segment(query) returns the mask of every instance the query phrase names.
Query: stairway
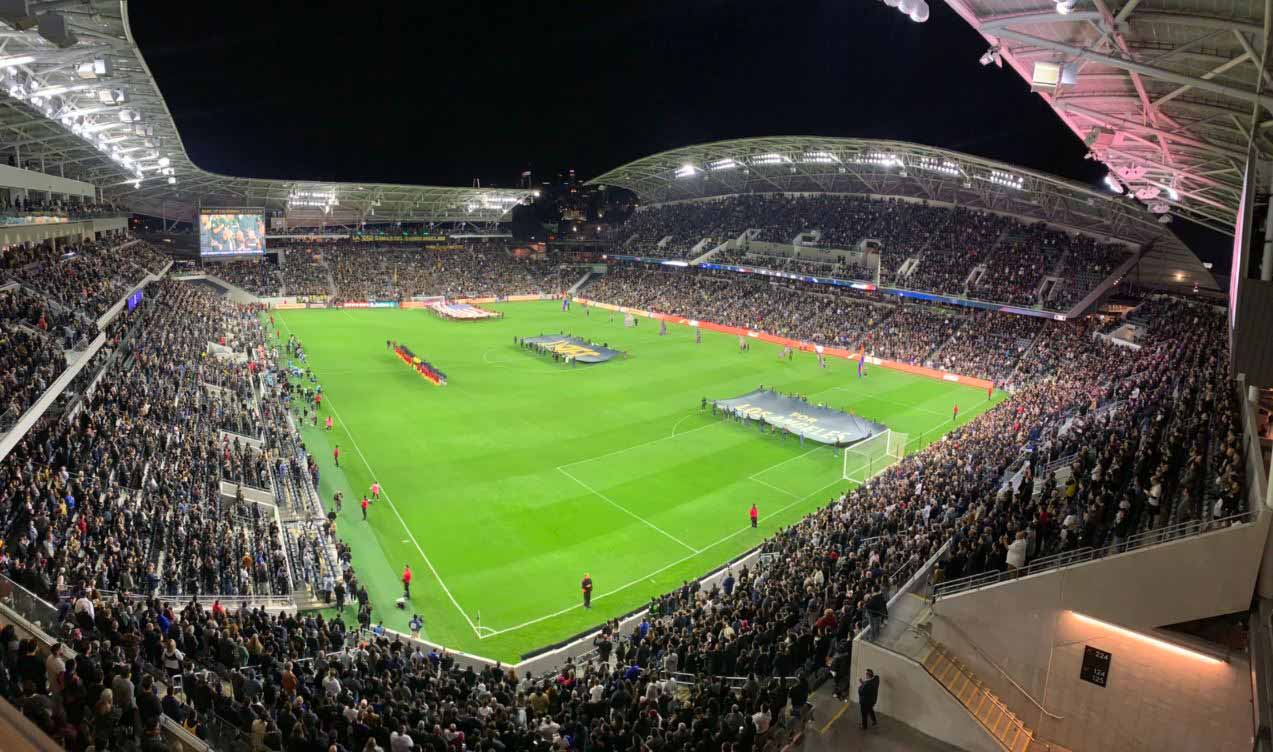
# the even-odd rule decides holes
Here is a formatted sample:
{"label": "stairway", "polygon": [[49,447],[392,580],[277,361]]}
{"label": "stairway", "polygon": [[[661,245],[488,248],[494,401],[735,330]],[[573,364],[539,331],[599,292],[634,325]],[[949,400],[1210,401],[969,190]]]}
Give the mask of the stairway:
{"label": "stairway", "polygon": [[1005,706],[1003,702],[984,686],[958,658],[953,656],[939,642],[928,640],[929,653],[921,662],[927,672],[948,690],[1008,752],[1033,752],[1042,748],[1035,744],[1033,732]]}

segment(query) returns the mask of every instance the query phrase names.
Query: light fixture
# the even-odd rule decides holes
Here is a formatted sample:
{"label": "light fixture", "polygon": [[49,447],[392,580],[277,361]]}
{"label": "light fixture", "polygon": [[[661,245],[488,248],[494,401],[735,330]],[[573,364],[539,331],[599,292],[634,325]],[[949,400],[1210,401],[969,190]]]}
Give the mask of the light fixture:
{"label": "light fixture", "polygon": [[82,79],[94,79],[107,76],[112,72],[112,66],[108,59],[97,59],[92,61],[79,64],[76,69],[77,75]]}
{"label": "light fixture", "polygon": [[1173,201],[1178,201],[1180,197],[1178,191],[1174,187],[1168,186],[1167,191],[1168,197]]}
{"label": "light fixture", "polygon": [[678,168],[675,174],[676,178],[684,178],[691,177],[696,173],[697,169],[694,165],[687,163]]}
{"label": "light fixture", "polygon": [[1108,173],[1103,180],[1105,184],[1112,192],[1120,194],[1124,192],[1124,188],[1120,181],[1115,177],[1113,173]]}
{"label": "light fixture", "polygon": [[1057,13],[1061,15],[1067,15],[1071,13],[1077,4],[1077,0],[1056,0],[1055,7]]}
{"label": "light fixture", "polygon": [[171,176],[170,175],[167,179],[168,184],[175,184],[176,182],[176,178]]}
{"label": "light fixture", "polygon": [[[1214,657],[1165,640],[1160,639],[1113,624],[1075,611],[1071,611],[1075,618],[1085,623],[1101,627],[1176,654],[1215,664],[1222,664],[1225,662]],[[1177,273],[1177,279],[1183,279],[1183,274]]]}
{"label": "light fixture", "polygon": [[929,17],[929,7],[926,0],[883,0],[886,5],[897,9],[904,14],[910,17],[912,21],[920,23],[927,21]]}
{"label": "light fixture", "polygon": [[998,46],[991,46],[979,59],[979,63],[983,66],[993,63],[1002,68],[1002,58]]}
{"label": "light fixture", "polygon": [[170,166],[170,159],[167,157],[160,157],[158,160],[158,166],[162,168]]}

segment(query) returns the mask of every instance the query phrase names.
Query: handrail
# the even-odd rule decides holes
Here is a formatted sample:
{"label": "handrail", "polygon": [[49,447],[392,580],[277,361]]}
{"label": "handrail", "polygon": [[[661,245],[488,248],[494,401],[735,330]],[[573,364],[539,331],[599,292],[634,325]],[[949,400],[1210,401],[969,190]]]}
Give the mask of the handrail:
{"label": "handrail", "polygon": [[[1024,688],[1005,670],[1001,667],[984,651],[964,633],[962,629],[951,620],[944,618],[934,612],[931,616],[935,619],[941,619],[954,631],[988,663],[1005,678],[1024,696],[1043,713],[1055,720],[1063,720],[1064,717],[1050,712]],[[943,647],[929,636],[925,635],[930,641],[941,648]]]}
{"label": "handrail", "polygon": [[941,583],[934,587],[934,598],[948,596],[1014,579],[1091,561],[1211,532],[1234,525],[1253,523],[1258,515],[1258,511],[1247,511],[1210,521],[1190,520],[1166,527],[1147,530],[1128,537],[1117,545],[1082,548],[1058,553],[1031,562],[1022,568],[1014,570],[985,572]]}
{"label": "handrail", "polygon": [[[984,700],[989,700],[991,704],[998,708],[1002,714],[1009,716],[1013,720],[1020,731],[1024,731],[1033,742],[1034,734],[1016,714],[999,698],[983,686],[977,686]],[[965,672],[953,656],[938,643],[934,643],[934,649],[944,657],[966,678],[975,682],[975,678],[969,672]],[[974,711],[973,716],[982,727],[987,729],[996,740],[1003,744],[996,729],[991,729]]]}

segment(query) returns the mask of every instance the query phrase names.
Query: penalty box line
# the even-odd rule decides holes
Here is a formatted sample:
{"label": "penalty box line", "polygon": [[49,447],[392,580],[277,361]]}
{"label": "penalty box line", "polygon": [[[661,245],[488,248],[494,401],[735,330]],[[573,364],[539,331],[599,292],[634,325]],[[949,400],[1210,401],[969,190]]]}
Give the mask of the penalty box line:
{"label": "penalty box line", "polygon": [[[706,546],[695,553],[687,555],[660,568],[635,579],[616,588],[592,597],[594,602],[606,597],[615,595],[687,561],[752,529],[750,525],[748,525]],[[519,630],[582,608],[582,604],[577,604],[514,626],[494,631],[485,635],[479,634],[479,640]],[[795,500],[769,514],[764,515],[761,519],[769,519],[817,495],[834,484],[846,482],[841,477],[804,496]]]}
{"label": "penalty box line", "polygon": [[557,466],[557,470],[594,495],[635,519],[696,554],[702,550],[694,547],[611,499],[564,469],[565,466]]}
{"label": "penalty box line", "polygon": [[[389,495],[386,488],[382,485],[381,492],[387,502],[414,546],[448,598],[480,639],[482,634],[478,627],[458,602],[405,522]],[[371,467],[365,455],[361,449],[351,429],[339,414],[328,395],[326,401],[336,420],[340,422],[362,462],[374,479],[379,477]],[[291,336],[291,331],[285,320],[280,315],[279,320]]]}

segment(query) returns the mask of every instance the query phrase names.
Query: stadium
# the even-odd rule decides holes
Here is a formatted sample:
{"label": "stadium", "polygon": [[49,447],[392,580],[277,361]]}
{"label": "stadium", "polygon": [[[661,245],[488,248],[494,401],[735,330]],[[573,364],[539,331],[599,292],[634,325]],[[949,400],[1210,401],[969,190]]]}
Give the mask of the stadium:
{"label": "stadium", "polygon": [[[854,45],[926,67],[907,39],[951,37],[976,60],[966,97],[983,84],[1020,128],[929,145],[879,101],[864,135],[783,135],[759,104],[752,125],[610,136],[597,169],[535,183],[529,168],[503,186],[369,182],[348,166],[364,159],[469,158],[460,145],[413,135],[397,146],[371,106],[357,126],[376,133],[341,155],[320,145],[325,124],[243,116],[263,139],[306,141],[304,177],[242,177],[198,166],[199,139],[239,118],[161,86],[179,53],[199,60],[194,78],[232,89],[236,36],[219,36],[227,72],[200,41],[139,42],[135,27],[172,25],[160,10],[109,0],[0,0],[0,522],[0,750],[309,750],[639,752],[1273,750],[1273,557],[1269,557],[1273,442],[1273,109],[1269,3],[1204,4],[1188,0],[889,0],[848,4]],[[456,94],[439,75],[422,98],[430,119],[463,121],[505,84]],[[306,70],[277,67],[258,73],[277,100],[307,109]],[[508,141],[569,129],[571,119],[536,97],[544,123],[500,123]],[[1064,177],[1065,155],[1020,164],[994,155],[1051,149],[1080,155]],[[372,75],[365,104],[383,105],[397,91]],[[601,85],[586,88],[597,131],[606,130]],[[783,71],[795,62],[756,53],[754,64]],[[811,114],[783,103],[781,117],[803,125]],[[302,37],[289,19],[268,34]]]}

